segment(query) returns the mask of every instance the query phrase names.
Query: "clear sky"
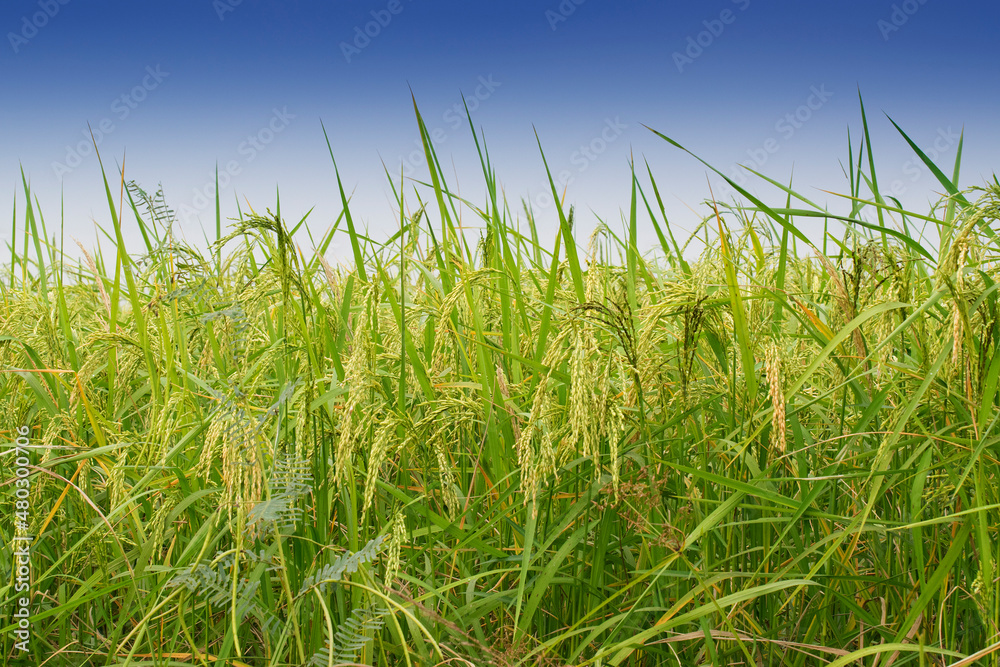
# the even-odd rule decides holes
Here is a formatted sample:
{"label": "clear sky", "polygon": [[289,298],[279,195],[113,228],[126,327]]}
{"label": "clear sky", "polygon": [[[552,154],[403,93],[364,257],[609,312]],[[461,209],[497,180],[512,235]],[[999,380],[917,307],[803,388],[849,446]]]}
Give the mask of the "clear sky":
{"label": "clear sky", "polygon": [[[93,127],[106,168],[114,173],[125,160],[126,177],[153,191],[162,182],[169,203],[180,215],[178,230],[195,243],[214,227],[213,172],[220,165],[223,217],[235,216],[237,197],[259,210],[273,207],[279,187],[283,216],[296,220],[313,206],[309,228],[321,234],[342,210],[320,122],[327,128],[357,220],[380,239],[398,224],[384,170],[423,181],[428,175],[418,151],[411,90],[437,143],[449,183],[473,202],[483,202],[483,181],[460,99],[466,95],[475,127],[483,132],[503,187],[515,213],[523,196],[531,200],[545,229],[554,229],[555,211],[543,194],[547,188],[535,131],[555,175],[562,174],[584,231],[600,218],[618,225],[629,196],[628,156],[650,162],[672,221],[680,230],[692,228],[704,212],[709,184],[723,197],[726,188],[697,161],[657,138],[643,124],[672,137],[729,174],[745,163],[785,182],[794,174],[796,187],[836,209],[838,201],[820,190],[846,191],[847,133],[860,137],[859,88],[868,111],[883,190],[922,210],[940,189],[930,172],[915,167],[912,154],[886,118],[887,113],[950,171],[957,147],[956,134],[965,128],[962,185],[979,185],[996,171],[1000,145],[997,111],[1000,100],[1000,5],[994,2],[839,0],[835,2],[724,0],[697,3],[593,0],[474,2],[451,0],[288,0],[143,0],[5,0],[0,7],[0,83],[0,211],[23,210],[22,167],[41,205],[50,233],[59,226],[61,192],[66,235],[92,247],[98,239],[92,222],[108,225],[109,215],[87,126]],[[752,189],[782,202],[773,188],[755,185]],[[10,241],[10,217],[0,227],[0,239]],[[650,247],[655,238],[645,220],[643,238]],[[138,242],[133,224],[126,238]]]}

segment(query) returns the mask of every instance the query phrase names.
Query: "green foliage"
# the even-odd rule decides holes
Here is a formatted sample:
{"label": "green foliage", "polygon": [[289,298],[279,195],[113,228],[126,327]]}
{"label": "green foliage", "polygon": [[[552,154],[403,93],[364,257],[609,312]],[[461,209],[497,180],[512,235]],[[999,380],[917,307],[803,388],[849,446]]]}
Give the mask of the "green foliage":
{"label": "green foliage", "polygon": [[[730,181],[740,200],[706,203],[704,219],[688,240],[675,236],[652,171],[631,174],[632,195],[622,230],[602,223],[585,243],[573,207],[546,212],[511,214],[485,147],[477,143],[486,193],[480,208],[451,190],[420,116],[416,116],[431,178],[393,184],[399,230],[382,242],[356,229],[343,188],[344,215],[305,253],[304,218],[289,226],[278,213],[243,215],[205,252],[178,241],[165,197],[128,183],[125,218],[139,225],[147,251],[126,254],[113,189],[106,181],[113,245],[75,262],[46,241],[44,221],[27,183],[0,289],[0,408],[10,444],[1,459],[0,649],[5,657],[39,664],[260,665],[390,664],[561,665],[749,664],[774,666],[1000,664],[1000,539],[1000,306],[1000,181],[961,191],[958,167],[940,169],[901,132],[947,194],[925,214],[906,210],[879,190],[866,118],[860,145],[850,145],[848,215],[827,211],[787,185],[758,175],[781,193],[772,206]],[[27,594],[32,612],[30,656],[14,646],[16,602]],[[323,255],[338,232],[349,236],[352,264],[334,264]],[[30,592],[17,591],[16,547],[30,544]],[[635,242],[645,223],[656,231],[657,252],[642,254]],[[822,242],[802,232],[805,220],[825,224]],[[30,446],[16,444],[22,424]]]}

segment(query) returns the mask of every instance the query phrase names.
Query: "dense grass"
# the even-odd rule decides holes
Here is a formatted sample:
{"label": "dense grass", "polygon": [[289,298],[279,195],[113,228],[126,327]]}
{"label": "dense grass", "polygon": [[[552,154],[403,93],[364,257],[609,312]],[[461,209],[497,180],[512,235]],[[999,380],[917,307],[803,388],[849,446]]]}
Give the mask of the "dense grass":
{"label": "dense grass", "polygon": [[[653,173],[639,169],[622,229],[601,225],[588,240],[573,235],[573,211],[559,208],[555,240],[541,239],[531,213],[510,211],[482,147],[485,196],[477,206],[451,193],[420,121],[430,171],[426,184],[393,179],[400,212],[398,233],[385,241],[366,238],[348,210],[322,239],[272,213],[245,212],[207,254],[184,246],[168,231],[173,217],[161,194],[107,181],[111,248],[72,262],[49,237],[27,182],[0,294],[0,405],[10,442],[21,424],[31,428],[29,527],[15,529],[15,445],[0,457],[3,547],[0,633],[10,664],[282,665],[383,664],[430,665],[895,665],[998,664],[1000,471],[998,302],[1000,182],[960,193],[958,160],[947,177],[914,146],[948,195],[927,214],[905,211],[880,193],[867,130],[847,161],[849,215],[837,217],[777,182],[778,202],[711,203],[693,241],[708,243],[696,259],[666,221]],[[15,647],[15,533],[31,537],[31,651],[24,656]],[[335,233],[349,236],[354,263],[333,267],[322,258]],[[143,256],[126,255],[120,228],[138,224],[146,243]],[[652,225],[661,241],[656,260],[636,247],[639,227]],[[795,226],[804,219],[825,220],[831,232],[815,246]]]}

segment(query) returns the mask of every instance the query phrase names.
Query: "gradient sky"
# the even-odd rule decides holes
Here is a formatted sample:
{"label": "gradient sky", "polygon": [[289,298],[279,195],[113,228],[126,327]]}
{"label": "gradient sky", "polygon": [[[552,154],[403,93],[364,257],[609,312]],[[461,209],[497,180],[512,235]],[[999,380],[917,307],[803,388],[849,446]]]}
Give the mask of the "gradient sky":
{"label": "gradient sky", "polygon": [[[94,222],[110,227],[98,162],[89,148],[88,122],[113,181],[124,156],[126,176],[152,192],[162,182],[169,203],[179,214],[178,232],[197,243],[214,227],[213,179],[216,163],[222,172],[222,216],[236,216],[236,197],[260,211],[273,205],[278,187],[285,219],[296,220],[313,206],[309,227],[320,235],[342,210],[320,122],[327,128],[356,219],[378,240],[399,224],[383,169],[424,181],[428,175],[419,156],[411,90],[430,130],[439,129],[438,151],[450,185],[474,202],[482,202],[484,186],[470,132],[457,110],[465,94],[475,127],[483,133],[514,214],[523,196],[532,201],[544,230],[552,234],[556,213],[549,200],[536,131],[553,172],[569,177],[567,200],[576,204],[583,235],[600,218],[617,226],[628,203],[630,154],[651,164],[672,222],[679,230],[692,229],[706,212],[709,183],[721,197],[727,189],[696,160],[654,136],[643,124],[670,136],[727,173],[746,163],[783,182],[793,175],[798,189],[835,210],[843,204],[820,190],[846,191],[847,131],[856,142],[861,133],[858,91],[865,97],[882,188],[922,211],[941,189],[929,172],[914,167],[913,155],[886,118],[887,113],[951,172],[960,130],[966,130],[961,185],[980,185],[994,173],[1000,153],[1000,39],[1000,4],[982,2],[840,0],[836,3],[742,0],[689,3],[593,0],[474,2],[451,0],[351,0],[347,1],[165,0],[86,2],[82,0],[6,0],[0,7],[0,79],[5,96],[0,111],[0,210],[23,212],[22,167],[44,212],[50,235],[58,232],[62,192],[66,235],[91,248],[98,242]],[[780,203],[781,194],[765,184],[751,189]],[[641,239],[650,248],[656,239],[645,219]],[[10,222],[0,225],[0,238],[9,243]],[[131,223],[126,238],[137,245],[139,236]],[[346,255],[345,238],[330,253]]]}

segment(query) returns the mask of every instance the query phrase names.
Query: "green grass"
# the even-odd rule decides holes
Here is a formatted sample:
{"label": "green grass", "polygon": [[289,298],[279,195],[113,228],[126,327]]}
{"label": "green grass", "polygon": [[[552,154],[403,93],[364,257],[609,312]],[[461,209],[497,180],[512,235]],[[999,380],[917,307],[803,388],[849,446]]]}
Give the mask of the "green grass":
{"label": "green grass", "polygon": [[[998,307],[1000,182],[959,190],[959,158],[944,173],[900,130],[947,195],[927,213],[909,211],[878,191],[867,123],[845,166],[848,215],[833,215],[785,184],[765,178],[780,195],[770,205],[742,189],[739,202],[711,202],[691,239],[677,239],[649,167],[632,171],[632,194],[622,229],[601,225],[587,241],[574,234],[574,214],[553,189],[555,234],[547,243],[530,210],[516,215],[502,196],[486,147],[478,144],[486,195],[476,204],[451,192],[418,112],[430,178],[418,184],[388,174],[400,211],[398,232],[383,241],[360,233],[341,187],[345,213],[318,239],[299,221],[247,210],[207,252],[186,246],[171,233],[172,214],[160,192],[151,195],[118,175],[104,183],[113,224],[100,251],[72,261],[52,237],[25,178],[0,291],[0,405],[9,445],[1,458],[0,643],[10,664],[83,665],[700,665],[999,665],[1000,468],[1000,311]],[[30,536],[31,651],[24,655],[14,646],[17,536]],[[28,527],[16,528],[17,427],[30,427]],[[349,237],[352,263],[332,266],[322,256],[337,233]],[[122,226],[142,231],[143,253],[125,253]],[[820,220],[830,232],[814,245],[798,226]],[[636,247],[642,225],[656,232],[656,255]],[[693,161],[676,142],[660,134],[675,159]]]}

